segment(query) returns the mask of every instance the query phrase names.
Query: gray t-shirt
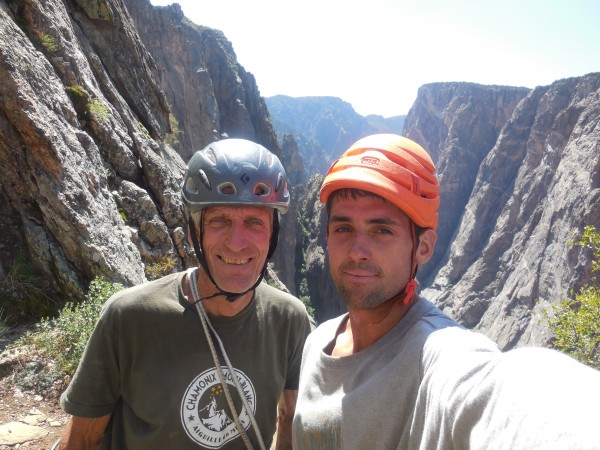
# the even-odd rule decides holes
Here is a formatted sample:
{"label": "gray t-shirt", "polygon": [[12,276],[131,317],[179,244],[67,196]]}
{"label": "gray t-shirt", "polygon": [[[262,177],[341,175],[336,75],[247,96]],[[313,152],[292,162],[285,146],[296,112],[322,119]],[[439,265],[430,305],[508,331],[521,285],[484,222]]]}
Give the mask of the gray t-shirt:
{"label": "gray t-shirt", "polygon": [[[225,448],[244,448],[228,407],[197,312],[188,306],[181,290],[182,272],[119,292],[107,302],[78,369],[70,385],[61,398],[61,405],[68,414],[84,417],[97,417],[113,414],[102,448],[118,450]],[[297,389],[302,348],[310,329],[310,322],[304,306],[298,299],[262,283],[257,287],[254,299],[242,312],[232,318],[210,318],[222,341],[247,400],[257,419],[265,444],[269,445],[275,430],[276,406],[283,389]],[[240,413],[240,419],[254,446],[259,446],[246,413]],[[239,412],[241,408],[240,398],[232,382],[227,382]],[[223,358],[219,355],[226,377],[230,377]]]}
{"label": "gray t-shirt", "polygon": [[[373,345],[353,355],[333,358],[324,352],[334,338],[345,316],[324,323],[308,337],[304,350],[298,400],[293,425],[293,449],[461,449],[600,448],[600,436],[594,423],[599,424],[600,374],[559,353],[545,349],[520,349],[502,354],[493,342],[482,335],[463,329],[428,301],[420,299],[391,331]],[[566,415],[565,409],[578,409]]]}

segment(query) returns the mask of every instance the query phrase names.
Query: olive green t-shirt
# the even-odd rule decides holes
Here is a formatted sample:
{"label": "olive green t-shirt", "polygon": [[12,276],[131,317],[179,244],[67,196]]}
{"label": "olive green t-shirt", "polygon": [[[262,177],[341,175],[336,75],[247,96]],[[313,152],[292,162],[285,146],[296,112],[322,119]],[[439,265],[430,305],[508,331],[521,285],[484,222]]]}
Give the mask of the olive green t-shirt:
{"label": "olive green t-shirt", "polygon": [[[124,450],[223,448],[244,448],[221,386],[200,320],[195,309],[188,306],[181,290],[182,272],[119,292],[107,302],[89,342],[79,367],[70,385],[61,398],[61,405],[68,414],[90,418],[113,414],[101,449]],[[275,429],[277,403],[283,389],[297,389],[303,344],[310,330],[310,323],[304,304],[294,297],[262,283],[257,287],[253,300],[242,312],[231,318],[211,318],[211,322],[222,341],[235,373],[258,423],[265,445],[270,445]],[[258,448],[258,442],[248,416],[242,409],[240,398],[233,382],[227,382],[240,418],[254,446]],[[227,379],[231,376],[220,353],[221,365]]]}

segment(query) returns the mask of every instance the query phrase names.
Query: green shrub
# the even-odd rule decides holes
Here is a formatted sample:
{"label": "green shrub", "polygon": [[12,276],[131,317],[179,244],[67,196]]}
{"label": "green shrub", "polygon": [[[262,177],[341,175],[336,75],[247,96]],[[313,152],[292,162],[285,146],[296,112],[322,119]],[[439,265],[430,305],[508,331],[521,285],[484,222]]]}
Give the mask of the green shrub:
{"label": "green shrub", "polygon": [[87,104],[86,108],[89,115],[91,119],[95,120],[98,122],[103,122],[107,120],[109,116],[109,108],[100,101],[98,100],[93,100]]}
{"label": "green shrub", "polygon": [[72,102],[77,113],[81,115],[85,113],[90,98],[90,94],[83,87],[79,85],[72,85],[66,87],[67,94],[68,94]]}
{"label": "green shrub", "polygon": [[6,324],[11,325],[25,321],[36,320],[49,315],[56,311],[57,304],[47,293],[48,289],[44,282],[44,278],[38,275],[25,253],[19,253],[15,258],[9,272],[6,277],[0,280],[0,303],[2,307],[0,317]]}
{"label": "green shrub", "polygon": [[53,38],[49,35],[45,33],[43,33],[38,36],[39,38],[40,43],[49,53],[53,53],[57,51],[58,47]]}
{"label": "green shrub", "polygon": [[[585,285],[573,299],[562,300],[558,305],[552,307],[552,314],[545,313],[546,320],[555,336],[553,344],[555,348],[592,367],[600,370],[600,289],[596,284],[596,280],[592,279],[590,284]],[[592,266],[592,271],[597,272],[600,266],[600,236],[594,226],[587,226],[580,239],[572,244],[590,249],[593,255]]]}
{"label": "green shrub", "polygon": [[173,272],[176,264],[176,259],[169,257],[154,257],[145,267],[145,274],[148,280],[152,280],[160,278]]}
{"label": "green shrub", "polygon": [[45,318],[37,325],[36,330],[27,334],[17,342],[14,346],[26,345],[43,357],[55,362],[57,370],[60,375],[72,376],[79,363],[86,345],[98,319],[102,306],[112,295],[124,287],[120,284],[112,284],[101,278],[96,278],[90,285],[85,300],[79,304],[68,303],[60,312],[59,316],[54,319]]}
{"label": "green shrub", "polygon": [[179,135],[183,132],[180,128],[177,120],[174,115],[170,113],[169,116],[169,120],[171,132],[166,134],[165,141],[169,146],[173,147],[179,143]]}

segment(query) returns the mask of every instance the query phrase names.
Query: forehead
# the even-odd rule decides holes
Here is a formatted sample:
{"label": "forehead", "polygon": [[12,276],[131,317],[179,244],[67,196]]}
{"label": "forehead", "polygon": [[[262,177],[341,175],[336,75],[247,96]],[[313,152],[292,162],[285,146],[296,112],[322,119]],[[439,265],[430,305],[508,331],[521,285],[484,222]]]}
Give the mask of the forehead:
{"label": "forehead", "polygon": [[271,208],[258,206],[216,206],[205,209],[205,217],[239,217],[244,218],[248,217],[261,218],[267,218],[271,216],[273,211]]}
{"label": "forehead", "polygon": [[385,200],[376,196],[361,196],[357,197],[345,196],[340,196],[333,198],[330,207],[329,221],[346,221],[375,220],[392,219],[396,221],[409,222],[408,216],[396,206]]}

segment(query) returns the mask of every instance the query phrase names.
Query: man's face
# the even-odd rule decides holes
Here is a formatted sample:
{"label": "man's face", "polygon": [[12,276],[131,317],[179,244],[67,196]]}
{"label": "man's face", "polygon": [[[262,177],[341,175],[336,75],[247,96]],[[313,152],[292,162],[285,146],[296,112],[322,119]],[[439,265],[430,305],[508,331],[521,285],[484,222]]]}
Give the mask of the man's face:
{"label": "man's face", "polygon": [[356,198],[346,197],[335,197],[331,205],[328,226],[328,250],[331,275],[343,299],[350,308],[361,310],[374,308],[382,304],[403,289],[409,280],[411,265],[412,239],[409,218],[398,208],[380,198],[369,196],[360,196]]}
{"label": "man's face", "polygon": [[268,254],[272,227],[273,210],[266,207],[247,207],[219,206],[207,209],[204,214],[204,231],[202,235],[205,258],[213,278],[220,288],[225,291],[237,293],[246,291],[257,281]]}

